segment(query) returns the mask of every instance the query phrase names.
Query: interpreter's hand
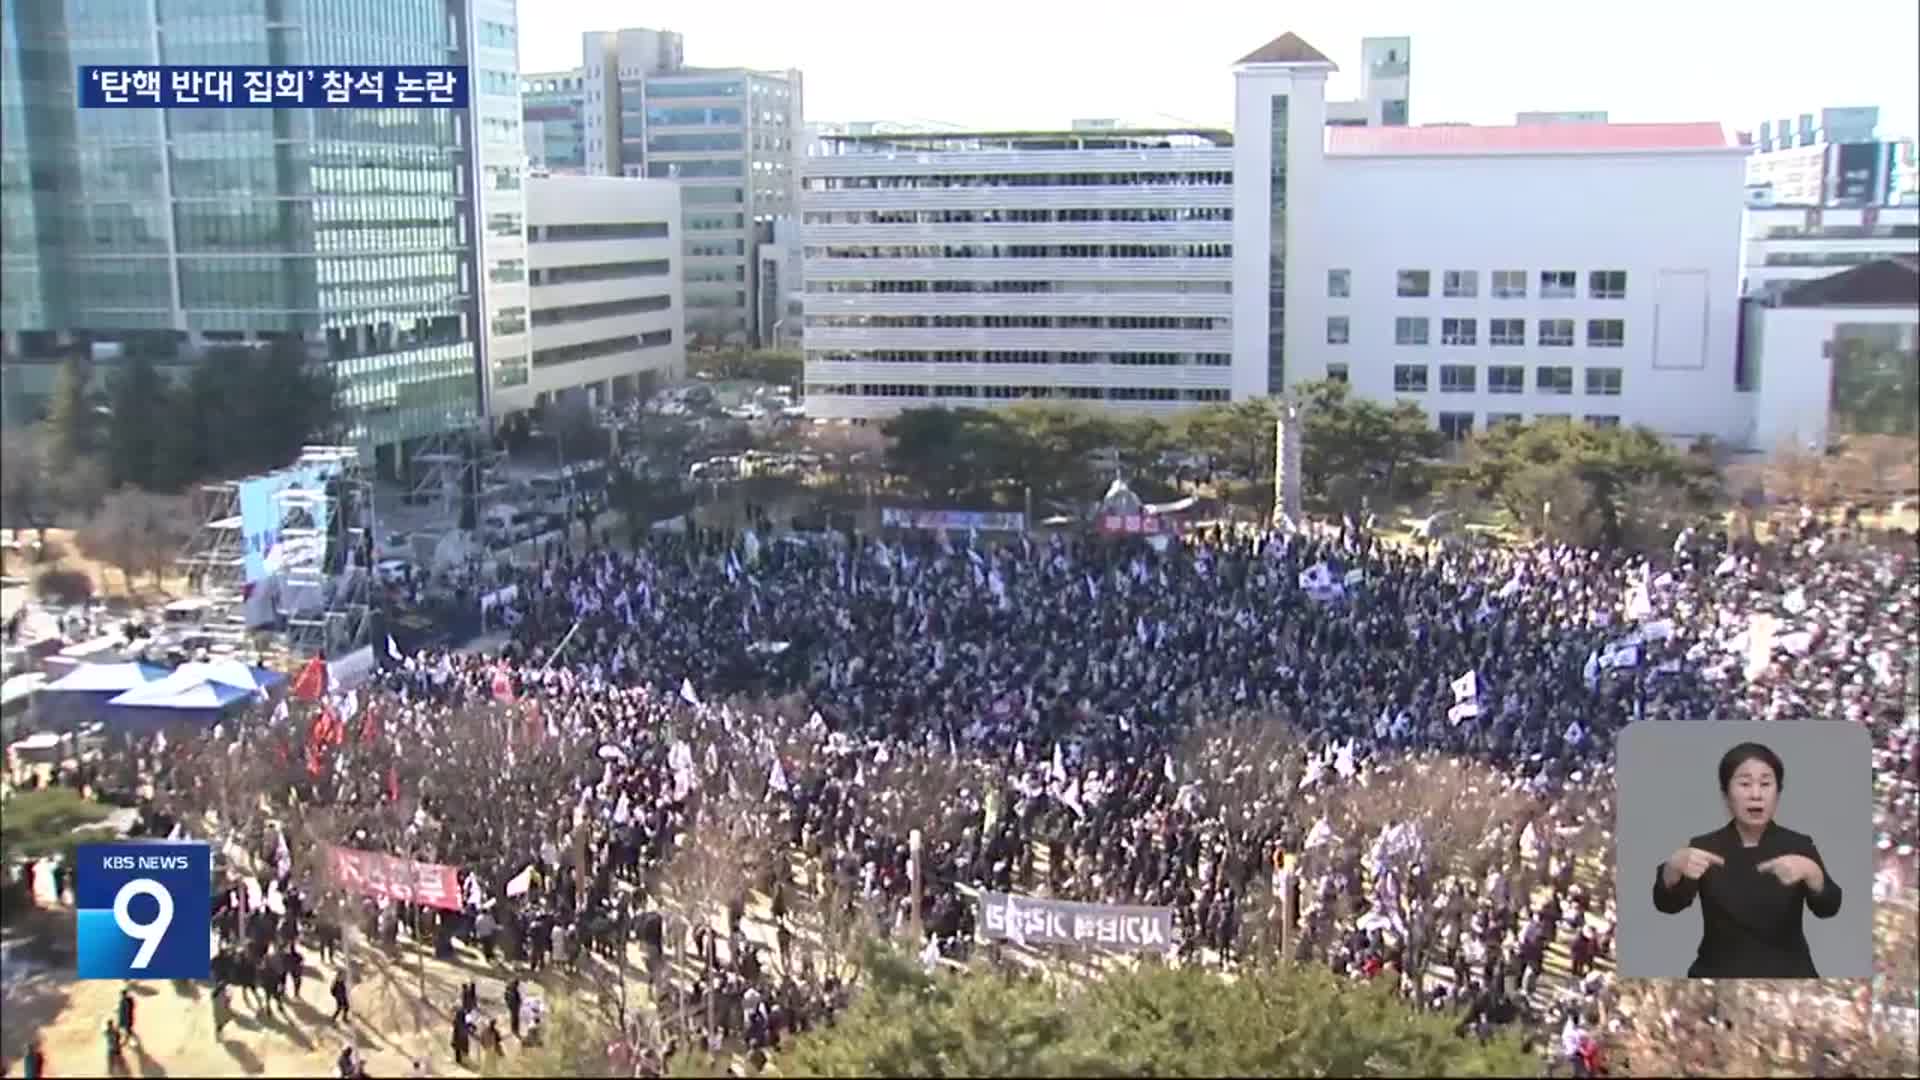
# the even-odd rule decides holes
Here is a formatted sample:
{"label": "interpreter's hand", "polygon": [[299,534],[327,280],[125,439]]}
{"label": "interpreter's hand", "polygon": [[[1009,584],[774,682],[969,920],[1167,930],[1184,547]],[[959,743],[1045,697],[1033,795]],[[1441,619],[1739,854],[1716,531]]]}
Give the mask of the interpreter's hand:
{"label": "interpreter's hand", "polygon": [[1760,863],[1755,869],[1772,875],[1782,884],[1788,886],[1803,884],[1812,892],[1819,893],[1824,887],[1824,874],[1819,865],[1807,856],[1796,854],[1786,854]]}
{"label": "interpreter's hand", "polygon": [[1677,850],[1666,862],[1666,876],[1670,885],[1682,879],[1697,880],[1710,869],[1724,865],[1724,858],[1705,850],[1689,846]]}

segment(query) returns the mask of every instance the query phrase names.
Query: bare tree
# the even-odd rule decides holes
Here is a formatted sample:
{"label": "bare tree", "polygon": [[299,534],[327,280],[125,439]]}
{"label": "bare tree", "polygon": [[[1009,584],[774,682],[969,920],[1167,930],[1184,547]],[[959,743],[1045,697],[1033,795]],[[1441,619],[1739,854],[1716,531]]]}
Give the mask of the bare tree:
{"label": "bare tree", "polygon": [[160,495],[131,488],[124,488],[109,494],[75,538],[83,553],[120,569],[130,594],[135,574],[145,572],[156,585],[162,573],[174,563],[175,557],[190,536],[191,525],[184,497]]}
{"label": "bare tree", "polygon": [[4,450],[0,452],[0,511],[8,528],[37,531],[44,552],[47,530],[59,522],[68,504],[60,483],[50,439],[42,428],[9,430],[0,437],[4,442]]}
{"label": "bare tree", "polygon": [[1289,722],[1275,717],[1243,712],[1195,728],[1171,753],[1177,784],[1195,784],[1205,793],[1209,807],[1218,811],[1230,831],[1255,835],[1269,831],[1285,819],[1305,771],[1306,751],[1297,729]]}

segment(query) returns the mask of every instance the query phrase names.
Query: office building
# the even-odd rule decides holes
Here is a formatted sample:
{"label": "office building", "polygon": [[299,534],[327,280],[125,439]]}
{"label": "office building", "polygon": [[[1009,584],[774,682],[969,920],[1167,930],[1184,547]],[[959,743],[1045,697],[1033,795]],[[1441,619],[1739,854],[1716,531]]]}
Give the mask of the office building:
{"label": "office building", "polygon": [[765,348],[792,349],[800,347],[804,327],[803,250],[799,220],[792,217],[778,217],[771,223],[768,240],[758,246],[759,323],[763,328],[762,341]]}
{"label": "office building", "polygon": [[684,370],[684,345],[681,328],[678,231],[681,214],[679,187],[667,181],[581,176],[553,176],[532,178],[527,185],[528,214],[527,271],[531,307],[530,380],[518,387],[496,392],[494,404],[497,415],[540,408],[557,399],[579,394],[594,406],[652,392],[660,385],[680,377]]}
{"label": "office building", "polygon": [[792,214],[802,123],[802,84],[799,72],[771,73],[737,69],[686,69],[639,79],[638,140],[631,125],[623,126],[623,143],[643,146],[644,173],[623,160],[623,172],[679,180],[683,188],[687,331],[691,340],[706,345],[759,343],[770,329],[759,321],[756,246],[770,240],[773,219]]}
{"label": "office building", "polygon": [[582,72],[586,83],[583,122],[586,168],[593,175],[644,176],[644,143],[640,137],[641,95],[647,75],[684,68],[684,39],[678,32],[633,28],[607,32],[589,32],[582,35]]}
{"label": "office building", "polygon": [[1747,171],[1749,201],[1791,206],[1850,207],[1899,205],[1917,201],[1913,167],[1914,147],[1912,139],[1879,139],[1877,106],[1833,108],[1760,123],[1755,130],[1739,132],[1738,139],[1751,150]]}
{"label": "office building", "polygon": [[[804,155],[803,86],[799,71],[767,72],[738,68],[689,68],[685,63],[682,35],[668,31],[629,29],[584,34],[579,97],[569,93],[528,100],[527,115],[545,125],[564,123],[568,114],[578,115],[585,173],[676,180],[683,186],[681,242],[685,268],[685,337],[696,345],[757,344],[772,333],[772,326],[761,322],[758,245],[770,241],[774,218],[792,215],[798,160]],[[546,80],[564,86],[574,73]]]}
{"label": "office building", "polygon": [[[0,10],[0,172],[6,245],[0,252],[0,339],[10,397],[43,398],[61,358],[77,351],[97,357],[104,376],[118,357],[141,352],[174,371],[190,366],[213,345],[302,346],[315,361],[331,362],[340,379],[354,440],[392,470],[400,445],[475,423],[483,414],[482,351],[495,347],[511,369],[514,335],[491,332],[490,318],[513,308],[511,291],[481,290],[478,238],[500,239],[509,260],[522,161],[514,0],[394,0],[380,5],[316,4],[290,8],[271,33],[255,19],[171,5],[102,5],[74,0],[5,0]],[[467,64],[472,70],[473,107],[466,111],[271,110],[78,110],[75,77],[81,64]]]}
{"label": "office building", "polygon": [[825,136],[831,154],[809,158],[801,201],[808,413],[825,417],[877,417],[924,405],[986,406],[1020,400],[1102,403],[1120,410],[1162,412],[1230,397],[1233,150],[1223,131],[1165,131]]}
{"label": "office building", "polygon": [[528,164],[551,175],[577,175],[586,173],[586,87],[584,74],[579,68],[568,71],[532,74],[522,78],[524,131]]}
{"label": "office building", "polygon": [[1360,77],[1361,93],[1359,99],[1343,101],[1327,101],[1325,109],[1326,123],[1333,126],[1407,126],[1410,122],[1410,68],[1411,40],[1404,36],[1366,38],[1362,40]]}
{"label": "office building", "polygon": [[475,16],[470,22],[468,54],[471,58],[469,169],[465,189],[473,193],[472,207],[479,247],[474,291],[480,334],[484,411],[489,417],[499,414],[495,396],[509,399],[532,379],[528,324],[526,162],[517,43],[516,0],[469,0]]}
{"label": "office building", "polygon": [[1237,66],[1233,204],[1233,396],[1279,393],[1308,379],[1341,378],[1367,398],[1416,400],[1454,438],[1501,420],[1564,417],[1601,424],[1642,423],[1674,438],[1732,435],[1744,425],[1734,388],[1741,195],[1746,153],[1716,124],[1563,124],[1505,127],[1326,127],[1323,88],[1334,63],[1290,33],[1244,57]]}
{"label": "office building", "polygon": [[1783,206],[1765,202],[1748,206],[1745,217],[1742,294],[1755,297],[1772,296],[1791,286],[1826,277],[1846,269],[1895,257],[1920,255],[1920,205],[1847,207]]}

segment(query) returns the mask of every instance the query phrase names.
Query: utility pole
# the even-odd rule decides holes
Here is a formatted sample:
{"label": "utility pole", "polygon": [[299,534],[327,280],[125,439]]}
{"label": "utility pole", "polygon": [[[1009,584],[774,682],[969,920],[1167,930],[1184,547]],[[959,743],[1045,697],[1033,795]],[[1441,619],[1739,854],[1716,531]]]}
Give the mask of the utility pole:
{"label": "utility pole", "polygon": [[913,829],[909,835],[911,908],[910,913],[911,939],[916,949],[924,947],[924,930],[922,918],[923,876],[923,835],[920,829]]}

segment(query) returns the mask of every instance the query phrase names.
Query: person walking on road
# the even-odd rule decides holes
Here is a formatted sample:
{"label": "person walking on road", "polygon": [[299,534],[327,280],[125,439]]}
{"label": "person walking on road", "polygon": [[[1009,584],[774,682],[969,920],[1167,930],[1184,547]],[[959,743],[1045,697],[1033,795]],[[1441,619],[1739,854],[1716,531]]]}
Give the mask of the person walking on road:
{"label": "person walking on road", "polygon": [[216,1041],[220,1041],[225,1026],[231,1020],[232,1014],[229,998],[229,988],[223,983],[215,986],[211,999],[214,1032]]}
{"label": "person walking on road", "polygon": [[344,971],[336,974],[331,986],[331,994],[335,1003],[335,1008],[331,1018],[333,1022],[338,1023],[344,1020],[351,1021],[348,983]]}
{"label": "person walking on road", "polygon": [[131,992],[131,986],[124,987],[119,998],[117,1015],[119,1027],[125,1040],[132,1041],[137,1039],[135,1032],[136,1003]]}
{"label": "person walking on road", "polygon": [[127,1071],[122,1034],[112,1019],[107,1019],[104,1025],[103,1035],[105,1044],[106,1063],[108,1075],[116,1077],[127,1075]]}

